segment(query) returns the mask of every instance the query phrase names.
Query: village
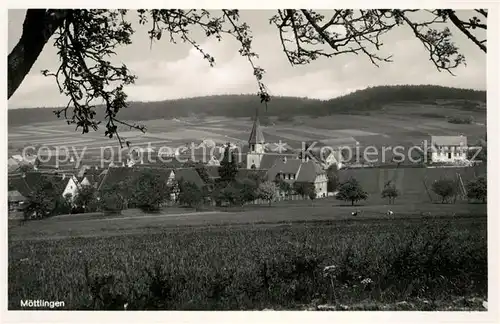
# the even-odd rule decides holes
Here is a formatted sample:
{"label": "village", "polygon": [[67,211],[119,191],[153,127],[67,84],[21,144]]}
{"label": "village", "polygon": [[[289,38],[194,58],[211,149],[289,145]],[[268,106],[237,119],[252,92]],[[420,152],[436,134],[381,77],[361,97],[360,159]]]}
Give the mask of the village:
{"label": "village", "polygon": [[[76,198],[82,190],[91,188],[98,200],[105,189],[113,188],[127,181],[131,184],[147,172],[153,173],[155,181],[164,182],[168,190],[161,202],[161,206],[184,205],[191,207],[199,203],[179,200],[182,187],[180,183],[190,183],[205,196],[202,204],[217,205],[230,205],[236,201],[240,204],[270,204],[276,201],[289,200],[320,199],[336,195],[339,183],[355,178],[375,188],[371,191],[383,190],[380,184],[391,182],[402,191],[404,186],[402,177],[395,174],[407,168],[418,168],[422,170],[433,168],[455,168],[462,170],[477,166],[481,161],[471,161],[471,151],[465,136],[431,136],[428,146],[423,145],[416,150],[419,162],[395,161],[394,156],[390,162],[377,160],[371,163],[358,154],[353,156],[354,147],[345,146],[336,148],[320,146],[306,143],[306,150],[293,148],[281,143],[273,146],[266,142],[259,118],[256,112],[247,145],[240,147],[228,142],[217,147],[213,141],[205,140],[199,145],[172,152],[167,156],[153,150],[133,150],[110,161],[96,161],[95,165],[88,164],[80,165],[72,158],[61,164],[58,156],[45,157],[37,156],[23,157],[15,154],[9,158],[9,218],[26,218],[24,210],[42,182],[46,180],[56,184],[57,196],[73,207],[65,210],[70,213],[87,211],[87,208],[76,208]],[[218,193],[218,198],[214,198],[214,189],[221,180],[221,163],[225,158],[235,169],[233,180],[254,182],[254,186],[242,190],[250,191],[243,200]],[[391,176],[363,181],[374,177],[363,175],[363,169],[378,170],[393,170]],[[272,182],[271,192],[262,197],[258,193],[259,183]],[[459,191],[464,198],[467,194],[462,176],[457,172]],[[125,208],[133,206],[125,192],[122,196]],[[425,191],[429,191],[424,180]],[[94,207],[92,211],[101,210]],[[416,181],[420,187],[422,182]]]}

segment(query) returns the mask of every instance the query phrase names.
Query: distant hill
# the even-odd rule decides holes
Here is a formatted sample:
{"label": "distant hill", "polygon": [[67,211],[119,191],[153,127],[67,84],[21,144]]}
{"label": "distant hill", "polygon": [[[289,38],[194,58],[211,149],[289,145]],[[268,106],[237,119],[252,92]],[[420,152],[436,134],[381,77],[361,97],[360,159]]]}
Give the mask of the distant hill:
{"label": "distant hill", "polygon": [[[484,104],[486,100],[486,91],[482,91],[429,85],[403,85],[401,86],[381,86],[364,89],[339,97],[327,100],[322,100],[281,96],[273,97],[265,114],[272,116],[293,116],[300,115],[319,116],[335,114],[355,114],[382,109],[383,106],[395,103],[408,102],[427,104],[437,104],[445,106],[451,101],[461,109],[472,110],[484,109]],[[256,95],[220,95],[212,96],[152,102],[130,102],[128,107],[119,112],[120,118],[124,120],[149,120],[163,118],[184,117],[193,115],[206,116],[246,117],[253,116],[257,108],[263,110],[263,106]],[[55,120],[56,116],[51,112],[57,108],[27,108],[21,109],[8,110],[8,120],[9,126],[15,126]],[[103,114],[102,109],[97,109],[97,119]]]}

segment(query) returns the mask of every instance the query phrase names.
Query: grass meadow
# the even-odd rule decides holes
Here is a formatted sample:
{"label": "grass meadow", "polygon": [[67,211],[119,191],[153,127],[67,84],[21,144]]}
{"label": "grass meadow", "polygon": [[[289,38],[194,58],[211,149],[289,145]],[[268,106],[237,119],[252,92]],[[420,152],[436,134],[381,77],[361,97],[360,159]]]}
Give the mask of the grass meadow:
{"label": "grass meadow", "polygon": [[319,203],[315,206],[277,206],[269,208],[251,208],[245,211],[208,214],[164,217],[85,221],[51,219],[9,229],[8,299],[10,309],[20,309],[20,299],[63,300],[67,309],[122,309],[204,310],[321,309],[321,305],[331,305],[334,309],[395,310],[467,310],[482,309],[478,300],[487,299],[487,226],[485,205],[478,205],[465,209],[461,206],[424,205],[422,210],[433,211],[432,216],[423,216],[417,212],[403,212],[404,205],[393,207],[396,216],[384,218],[381,207],[366,206],[361,218],[349,217],[350,208]]}

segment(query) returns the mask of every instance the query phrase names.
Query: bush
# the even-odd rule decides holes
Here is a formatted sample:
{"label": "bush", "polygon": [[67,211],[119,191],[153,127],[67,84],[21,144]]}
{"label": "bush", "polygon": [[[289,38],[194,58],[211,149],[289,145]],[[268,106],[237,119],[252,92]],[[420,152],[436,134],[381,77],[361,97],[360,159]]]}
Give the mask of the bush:
{"label": "bush", "polygon": [[340,185],[335,199],[346,201],[350,201],[352,206],[359,201],[368,199],[368,195],[366,191],[364,191],[359,182],[355,178],[351,178]]}
{"label": "bush", "polygon": [[467,191],[467,197],[472,200],[477,200],[483,202],[481,203],[485,203],[487,198],[487,180],[485,176],[482,176],[468,182],[466,187]]}
{"label": "bush", "polygon": [[196,184],[189,182],[181,182],[179,185],[179,189],[180,191],[178,200],[181,205],[185,205],[192,208],[199,208],[203,203],[204,198],[204,194],[203,190],[199,188]]}
{"label": "bush", "polygon": [[441,201],[443,204],[448,200],[451,198],[456,196],[457,192],[457,185],[456,181],[449,179],[442,179],[435,181],[432,185],[432,189],[437,195],[441,197]]}
{"label": "bush", "polygon": [[120,191],[117,186],[114,186],[110,188],[104,188],[101,193],[99,201],[99,206],[101,210],[108,214],[120,214],[123,209],[125,208],[126,202]]}
{"label": "bush", "polygon": [[75,198],[74,203],[76,207],[84,212],[95,212],[98,206],[97,197],[97,193],[95,188],[91,186],[81,186]]}

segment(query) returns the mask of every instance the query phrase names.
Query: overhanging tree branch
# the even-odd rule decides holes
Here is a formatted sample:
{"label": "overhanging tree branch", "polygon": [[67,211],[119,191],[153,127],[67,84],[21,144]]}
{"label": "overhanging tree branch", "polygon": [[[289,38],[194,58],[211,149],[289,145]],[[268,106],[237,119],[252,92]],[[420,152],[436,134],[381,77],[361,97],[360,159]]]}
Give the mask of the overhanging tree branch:
{"label": "overhanging tree branch", "polygon": [[23,31],[20,39],[14,48],[8,56],[8,99],[13,95],[31,69],[43,49],[45,45],[55,32],[62,24],[64,20],[66,11],[64,10],[28,9],[25,18],[23,25]]}

